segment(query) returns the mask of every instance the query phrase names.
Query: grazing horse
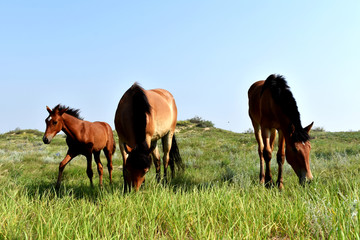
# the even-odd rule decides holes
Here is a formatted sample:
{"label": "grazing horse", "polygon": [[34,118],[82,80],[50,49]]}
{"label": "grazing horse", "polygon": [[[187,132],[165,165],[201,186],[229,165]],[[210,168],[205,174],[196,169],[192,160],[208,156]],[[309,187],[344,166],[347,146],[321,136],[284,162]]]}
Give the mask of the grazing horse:
{"label": "grazing horse", "polygon": [[115,151],[115,142],[110,125],[104,122],[90,122],[82,120],[79,116],[79,110],[71,109],[64,106],[58,105],[52,110],[48,107],[46,108],[50,115],[45,119],[46,125],[46,130],[43,139],[44,144],[49,144],[55,135],[62,130],[66,135],[66,142],[68,146],[68,150],[66,155],[59,165],[58,179],[56,184],[56,188],[60,188],[61,179],[64,168],[69,162],[79,154],[84,155],[87,159],[87,174],[90,180],[90,183],[93,187],[93,180],[92,182],[93,173],[91,164],[92,162],[92,154],[94,155],[95,163],[96,161],[99,177],[99,183],[102,187],[103,167],[100,158],[100,151],[103,150],[108,162],[107,166],[109,171],[110,183],[112,182],[112,156]]}
{"label": "grazing horse", "polygon": [[[272,177],[270,169],[270,162],[277,130],[279,134],[278,143],[277,161],[279,169],[278,174],[277,185],[281,190],[283,187],[283,166],[286,155],[287,161],[292,167],[299,179],[299,183],[303,185],[306,179],[311,180],[313,177],[311,173],[309,158],[311,146],[309,140],[309,132],[313,125],[313,123],[304,128],[302,127],[296,102],[284,77],[280,75],[271,75],[264,81],[259,81],[254,83],[248,91],[249,105],[249,115],[251,119],[255,135],[258,145],[258,151],[260,159],[260,183],[264,184],[268,186],[272,185]],[[266,165],[266,170],[264,173],[264,160]]]}
{"label": "grazing horse", "polygon": [[135,83],[126,91],[120,100],[116,111],[114,120],[115,126],[119,139],[119,144],[123,160],[124,194],[134,186],[136,192],[145,179],[145,175],[149,170],[152,161],[151,154],[153,158],[156,171],[156,179],[160,183],[160,157],[157,145],[157,140],[162,139],[163,151],[164,180],[167,181],[167,168],[169,164],[174,178],[176,164],[179,169],[183,169],[183,163],[179,153],[175,137],[175,129],[177,122],[177,109],[173,95],[166,90],[162,89],[145,90]]}

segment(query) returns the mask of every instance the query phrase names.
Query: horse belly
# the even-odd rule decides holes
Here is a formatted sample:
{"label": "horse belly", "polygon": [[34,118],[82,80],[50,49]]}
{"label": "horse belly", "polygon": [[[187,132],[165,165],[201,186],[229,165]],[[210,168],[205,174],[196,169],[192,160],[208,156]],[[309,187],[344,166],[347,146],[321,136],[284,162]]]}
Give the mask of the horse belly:
{"label": "horse belly", "polygon": [[[171,113],[166,116],[166,117],[159,116],[158,115],[156,119],[152,119],[153,124],[153,128],[152,131],[149,131],[150,134],[148,135],[151,135],[151,140],[154,141],[159,139],[163,137],[169,133],[169,132],[173,132],[175,130],[176,122],[173,117]],[[150,127],[149,130],[151,129]]]}
{"label": "horse belly", "polygon": [[165,136],[169,131],[169,130],[165,131],[157,131],[152,134],[151,141],[156,141]]}
{"label": "horse belly", "polygon": [[96,122],[95,121],[93,130],[91,134],[92,136],[90,139],[89,144],[93,145],[92,146],[93,151],[99,151],[105,148],[106,145],[109,139],[108,138],[107,128],[105,124],[101,122]]}

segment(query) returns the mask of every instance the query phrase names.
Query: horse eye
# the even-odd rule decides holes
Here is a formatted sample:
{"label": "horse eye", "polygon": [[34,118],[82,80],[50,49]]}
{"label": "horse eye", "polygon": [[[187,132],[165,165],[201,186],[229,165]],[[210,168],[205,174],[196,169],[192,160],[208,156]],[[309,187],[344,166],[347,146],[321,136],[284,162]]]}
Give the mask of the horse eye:
{"label": "horse eye", "polygon": [[58,122],[57,121],[53,121],[53,125],[56,125]]}

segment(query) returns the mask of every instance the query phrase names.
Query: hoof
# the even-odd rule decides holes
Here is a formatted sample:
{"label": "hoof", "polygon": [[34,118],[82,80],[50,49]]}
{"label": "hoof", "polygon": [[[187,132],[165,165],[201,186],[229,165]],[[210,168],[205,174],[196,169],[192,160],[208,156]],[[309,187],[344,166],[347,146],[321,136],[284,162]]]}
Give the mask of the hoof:
{"label": "hoof", "polygon": [[265,187],[270,188],[274,186],[274,183],[272,179],[270,178],[271,179],[267,179],[265,182]]}

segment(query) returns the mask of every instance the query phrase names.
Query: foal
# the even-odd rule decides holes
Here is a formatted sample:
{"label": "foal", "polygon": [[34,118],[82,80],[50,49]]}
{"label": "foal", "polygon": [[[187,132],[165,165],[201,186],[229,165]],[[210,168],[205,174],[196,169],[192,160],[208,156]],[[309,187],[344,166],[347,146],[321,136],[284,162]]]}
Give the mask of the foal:
{"label": "foal", "polygon": [[103,150],[107,159],[108,163],[107,167],[109,172],[110,184],[112,181],[112,155],[114,154],[116,145],[114,139],[112,130],[109,124],[102,122],[90,122],[82,120],[79,116],[79,110],[72,109],[59,105],[58,105],[52,110],[48,106],[47,109],[49,116],[45,119],[46,125],[46,129],[43,139],[44,144],[49,144],[55,135],[62,130],[66,135],[66,142],[68,146],[68,150],[66,155],[59,165],[59,170],[56,188],[58,189],[60,186],[62,174],[66,165],[74,158],[79,155],[84,155],[87,160],[87,174],[90,180],[90,183],[93,187],[93,180],[92,182],[93,173],[91,164],[92,160],[92,154],[94,155],[95,163],[96,161],[99,177],[99,183],[102,187],[103,167],[100,158],[100,151]]}

